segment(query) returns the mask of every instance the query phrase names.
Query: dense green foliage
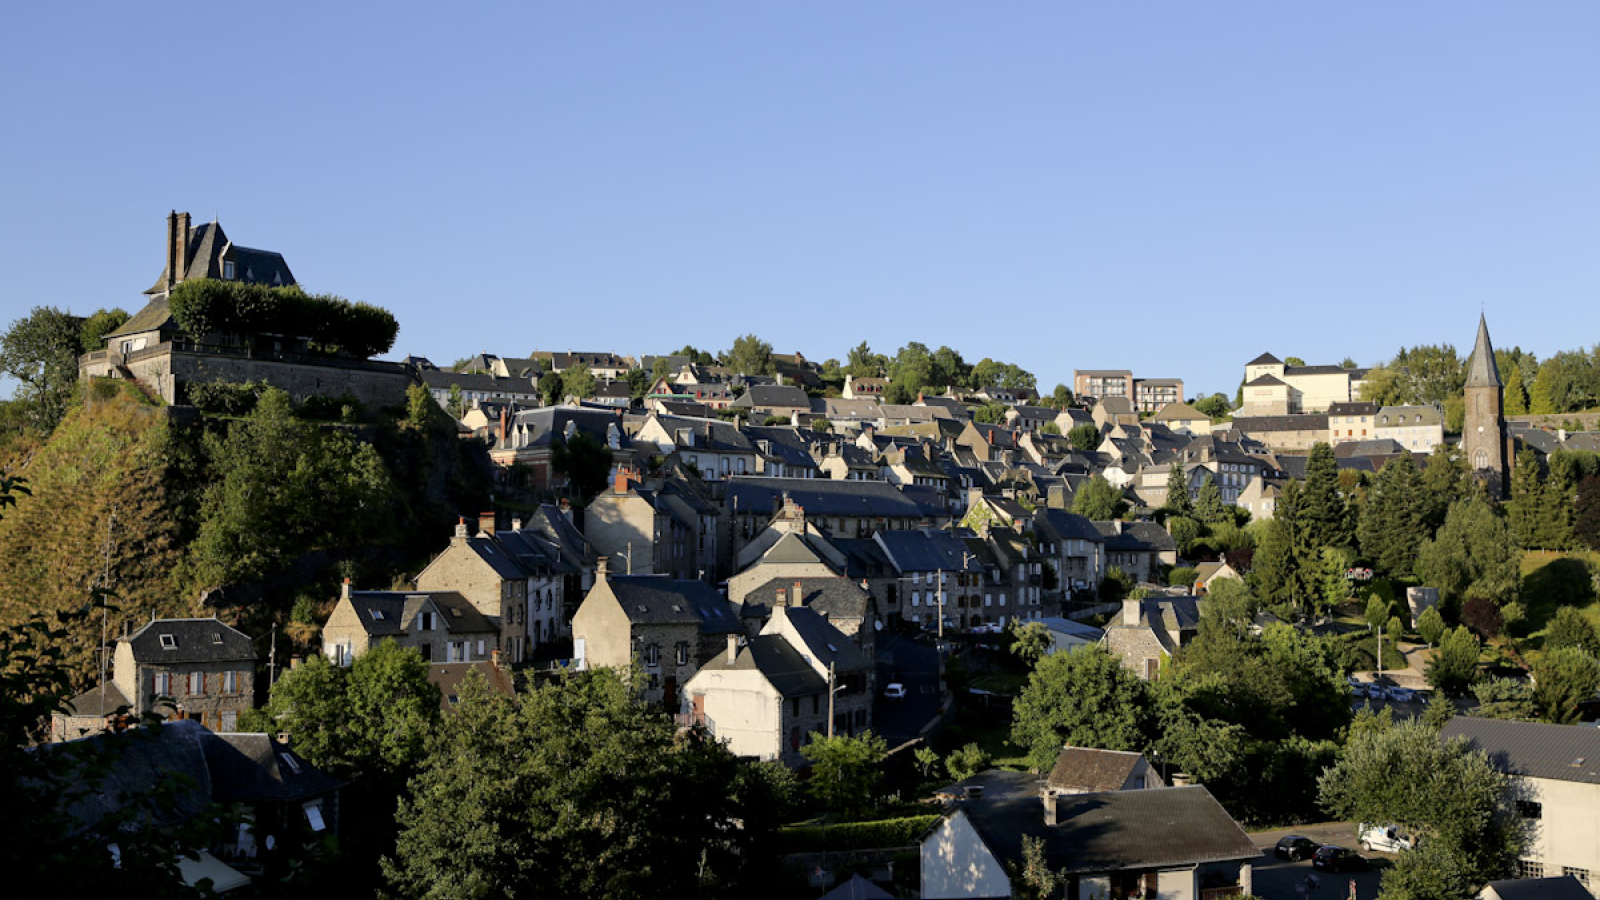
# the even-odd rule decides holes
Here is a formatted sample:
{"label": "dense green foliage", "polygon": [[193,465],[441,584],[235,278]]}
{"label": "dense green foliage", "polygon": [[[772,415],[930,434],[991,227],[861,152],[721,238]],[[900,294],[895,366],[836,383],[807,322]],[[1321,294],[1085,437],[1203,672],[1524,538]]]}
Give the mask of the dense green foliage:
{"label": "dense green foliage", "polygon": [[193,279],[174,286],[168,302],[175,323],[196,341],[217,333],[240,336],[275,334],[307,339],[312,350],[364,358],[390,351],[398,332],[398,322],[392,314],[379,307],[326,294],[311,295],[297,286],[274,287],[237,281]]}
{"label": "dense green foliage", "polygon": [[1011,742],[1027,750],[1029,765],[1047,771],[1063,746],[1068,744],[1117,750],[1140,750],[1149,743],[1151,722],[1148,710],[1148,686],[1123,665],[1120,659],[1097,644],[1066,653],[1058,653],[1042,658],[1032,671],[1027,686],[1015,700]]}
{"label": "dense green foliage", "polygon": [[731,348],[721,353],[721,362],[736,374],[751,375],[772,375],[777,370],[773,358],[773,346],[752,334],[745,334],[735,339]]}
{"label": "dense green foliage", "polygon": [[1442,601],[1458,604],[1469,597],[1482,597],[1502,606],[1519,599],[1521,586],[1520,564],[1521,554],[1503,520],[1498,517],[1489,501],[1475,498],[1451,504],[1442,527],[1433,539],[1424,541],[1418,549],[1416,571],[1426,584],[1439,588]]}
{"label": "dense green foliage", "polygon": [[1463,696],[1476,679],[1478,658],[1481,650],[1481,643],[1466,626],[1459,626],[1446,632],[1440,640],[1438,650],[1425,664],[1425,676],[1430,685],[1445,695],[1456,697]]}
{"label": "dense green foliage", "polygon": [[1093,424],[1085,423],[1072,427],[1065,436],[1077,452],[1086,454],[1094,452],[1099,446],[1101,442],[1100,430]]}
{"label": "dense green foliage", "polygon": [[1126,510],[1127,504],[1121,491],[1114,487],[1101,475],[1095,474],[1083,482],[1074,493],[1071,511],[1094,521],[1107,521],[1119,518]]}
{"label": "dense green foliage", "polygon": [[399,842],[383,868],[396,895],[416,898],[575,897],[594,898],[748,896],[747,871],[770,870],[771,859],[759,851],[786,809],[765,764],[740,763],[719,743],[696,733],[678,734],[671,719],[656,709],[636,703],[622,675],[605,669],[568,676],[524,691],[515,702],[489,691],[481,678],[469,678],[459,692],[460,702],[431,737],[427,758],[399,807]]}
{"label": "dense green foliage", "polygon": [[16,414],[40,435],[48,435],[65,415],[77,384],[79,356],[87,351],[102,349],[104,335],[120,326],[129,315],[120,309],[101,309],[84,321],[55,307],[33,307],[27,316],[12,322],[0,338],[0,372],[16,380]]}
{"label": "dense green foliage", "polygon": [[815,799],[825,808],[851,815],[870,807],[876,801],[878,788],[882,776],[881,765],[887,750],[887,742],[881,737],[866,732],[855,736],[841,734],[829,737],[816,733],[811,734],[801,753],[811,765],[811,777],[807,785]]}
{"label": "dense green foliage", "polygon": [[1381,573],[1392,576],[1408,576],[1414,571],[1418,548],[1425,537],[1423,531],[1425,512],[1422,477],[1409,453],[1402,453],[1385,464],[1368,490],[1360,510],[1357,533],[1361,550]]}

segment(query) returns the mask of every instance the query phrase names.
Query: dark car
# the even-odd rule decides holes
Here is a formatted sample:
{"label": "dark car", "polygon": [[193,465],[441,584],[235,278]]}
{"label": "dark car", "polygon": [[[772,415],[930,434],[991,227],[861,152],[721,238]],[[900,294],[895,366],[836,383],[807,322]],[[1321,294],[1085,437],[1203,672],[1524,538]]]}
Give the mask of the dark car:
{"label": "dark car", "polygon": [[1334,845],[1326,845],[1317,849],[1312,859],[1314,867],[1334,871],[1342,871],[1359,868],[1365,865],[1365,859],[1352,850]]}
{"label": "dark car", "polygon": [[1320,845],[1311,839],[1303,836],[1295,835],[1290,835],[1284,837],[1277,842],[1275,849],[1275,856],[1293,861],[1305,860],[1311,858]]}

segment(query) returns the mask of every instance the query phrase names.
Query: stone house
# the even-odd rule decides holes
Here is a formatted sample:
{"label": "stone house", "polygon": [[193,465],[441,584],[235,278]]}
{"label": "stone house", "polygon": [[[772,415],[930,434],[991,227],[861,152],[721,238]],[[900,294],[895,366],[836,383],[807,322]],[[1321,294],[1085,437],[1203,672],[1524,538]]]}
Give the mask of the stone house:
{"label": "stone house", "polygon": [[759,634],[742,643],[737,635],[727,634],[723,651],[706,661],[687,683],[690,720],[707,728],[737,755],[780,760],[795,768],[808,764],[800,752],[814,734],[835,734],[856,734],[870,729],[875,683],[873,658],[814,609],[790,605],[783,588],[777,588],[772,612]]}
{"label": "stone house", "polygon": [[1328,417],[1325,413],[1258,416],[1236,416],[1232,422],[1232,428],[1239,433],[1259,441],[1276,453],[1307,453],[1316,443],[1326,442],[1329,428]]}
{"label": "stone house", "polygon": [[674,454],[695,471],[702,480],[713,483],[737,475],[752,474],[756,471],[758,450],[743,431],[733,424],[711,419],[698,419],[650,414],[634,434],[633,439],[640,444],[654,444],[662,454]]}
{"label": "stone house", "polygon": [[842,395],[844,399],[853,400],[860,399],[877,400],[882,397],[888,383],[887,379],[879,377],[858,377],[847,375],[843,386]]}
{"label": "stone house", "polygon": [[804,390],[796,386],[778,384],[770,385],[754,384],[740,397],[731,403],[731,407],[748,409],[754,422],[770,417],[788,418],[792,423],[797,416],[811,412],[811,400]]}
{"label": "stone house", "polygon": [[428,662],[466,662],[491,659],[499,650],[500,629],[460,593],[453,591],[352,591],[348,581],[342,586],[340,599],[322,631],[323,651],[336,665],[345,666],[382,640],[392,639],[404,647],[415,647]]}
{"label": "stone house", "polygon": [[1444,441],[1442,411],[1437,406],[1385,406],[1377,411],[1376,437],[1394,441],[1409,452],[1418,453],[1431,453],[1434,447]]}
{"label": "stone house", "polygon": [[1211,433],[1210,417],[1186,403],[1175,401],[1163,405],[1154,414],[1152,421],[1165,425],[1173,431],[1199,435]]}
{"label": "stone house", "polygon": [[761,533],[786,504],[791,502],[804,511],[808,520],[833,538],[848,537],[866,537],[879,530],[904,530],[928,523],[929,514],[922,506],[888,483],[871,481],[852,482],[827,479],[783,479],[740,476],[729,480],[724,501],[732,526],[730,549],[735,558],[745,544]]}
{"label": "stone house", "polygon": [[664,574],[680,579],[701,577],[717,573],[717,510],[700,500],[692,491],[674,489],[669,483],[655,489],[640,484],[638,471],[628,466],[618,467],[611,489],[594,497],[586,511],[584,535],[597,554],[609,558],[611,569],[626,574]]}
{"label": "stone house", "polygon": [[1126,522],[1117,520],[1106,522],[1094,522],[1095,527],[1105,540],[1106,567],[1118,567],[1136,582],[1152,582],[1161,583],[1164,579],[1162,567],[1177,565],[1176,542],[1165,529],[1153,522]]}
{"label": "stone house", "polygon": [[1359,399],[1361,387],[1368,370],[1330,365],[1289,365],[1268,352],[1246,363],[1242,413],[1247,416],[1292,414],[1325,412],[1330,405]]}
{"label": "stone house", "polygon": [[213,618],[154,620],[118,640],[113,653],[111,681],[69,700],[64,710],[52,715],[52,741],[68,740],[103,731],[121,708],[134,718],[152,712],[164,718],[194,719],[214,731],[232,732],[239,714],[254,707],[254,682],[257,654],[251,637]]}
{"label": "stone house", "polygon": [[183,879],[193,887],[201,878],[211,878],[213,890],[223,891],[247,885],[252,877],[277,883],[337,838],[342,820],[341,790],[347,783],[320,771],[270,734],[213,733],[192,719],[167,722],[155,728],[87,737],[96,751],[85,757],[106,768],[97,772],[102,789],[78,796],[66,811],[82,834],[124,827],[114,823],[127,814],[124,798],[166,793],[171,802],[162,805],[153,827],[176,828],[202,817],[215,817],[217,807],[235,816],[237,824],[191,858],[174,860]]}
{"label": "stone house", "polygon": [[1327,442],[1333,447],[1346,442],[1370,440],[1376,436],[1376,431],[1378,408],[1374,402],[1353,400],[1331,403],[1326,410],[1329,427]]}
{"label": "stone house", "polygon": [[1121,614],[1105,626],[1105,646],[1121,659],[1124,665],[1146,681],[1154,681],[1158,677],[1161,664],[1198,635],[1200,617],[1197,600],[1193,597],[1125,598]]}
{"label": "stone house", "polygon": [[[983,615],[984,569],[982,561],[962,539],[948,532],[928,529],[909,531],[879,531],[871,537],[895,567],[900,585],[902,618],[930,630],[939,630],[941,614],[948,628],[967,628]],[[1011,610],[1002,592],[1000,605],[996,608],[991,591],[990,616],[1008,616]]]}
{"label": "stone house", "polygon": [[1105,574],[1106,562],[1105,552],[1106,540],[1092,521],[1083,516],[1060,509],[1048,507],[1040,510],[1034,521],[1040,555],[1057,572],[1059,592],[1097,589]]}
{"label": "stone house", "polygon": [[647,679],[642,698],[677,714],[684,701],[681,689],[704,662],[726,648],[726,636],[744,634],[739,611],[703,580],[674,580],[664,576],[610,576],[606,558],[601,557],[596,582],[573,617],[574,657],[579,668],[629,668],[637,659]]}
{"label": "stone house", "polygon": [[752,636],[759,633],[769,620],[775,597],[785,597],[788,607],[810,609],[856,644],[870,660],[875,653],[877,627],[881,622],[873,596],[857,583],[840,575],[792,579],[774,578],[739,597],[730,596],[730,600],[739,604],[747,635]]}
{"label": "stone house", "polygon": [[1015,896],[1011,875],[1022,867],[1024,837],[1042,841],[1046,867],[1067,879],[1062,896],[1074,900],[1113,897],[1156,897],[1189,900],[1253,893],[1253,863],[1262,852],[1203,786],[1072,793],[1053,792],[1039,775],[990,769],[940,792],[961,794],[923,838],[920,847],[920,896],[927,898],[983,898]]}

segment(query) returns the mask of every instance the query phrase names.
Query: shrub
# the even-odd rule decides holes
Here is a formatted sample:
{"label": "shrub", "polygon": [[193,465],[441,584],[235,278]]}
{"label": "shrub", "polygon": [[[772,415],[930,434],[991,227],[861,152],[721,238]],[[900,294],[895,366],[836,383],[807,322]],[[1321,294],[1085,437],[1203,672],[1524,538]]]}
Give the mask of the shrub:
{"label": "shrub", "polygon": [[1463,605],[1461,613],[1462,622],[1483,640],[1488,640],[1498,635],[1503,625],[1503,619],[1499,608],[1493,601],[1479,597],[1474,597],[1467,600]]}
{"label": "shrub", "polygon": [[938,814],[915,817],[820,826],[798,826],[779,829],[788,853],[895,848],[915,845],[925,831],[939,820]]}
{"label": "shrub", "polygon": [[194,279],[175,286],[168,301],[174,319],[183,330],[196,339],[217,332],[242,335],[283,334],[306,339],[313,351],[343,354],[364,358],[389,351],[399,331],[394,315],[377,306],[325,294],[312,296],[297,286],[276,287],[233,281]]}
{"label": "shrub", "polygon": [[233,383],[229,382],[189,382],[184,385],[185,398],[189,404],[213,415],[246,416],[253,410],[265,384],[254,382]]}

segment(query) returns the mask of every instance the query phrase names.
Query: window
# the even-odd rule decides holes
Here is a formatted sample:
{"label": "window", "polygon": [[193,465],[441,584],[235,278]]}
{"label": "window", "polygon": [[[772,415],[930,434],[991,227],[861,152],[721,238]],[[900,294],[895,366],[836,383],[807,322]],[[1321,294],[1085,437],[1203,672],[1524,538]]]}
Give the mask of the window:
{"label": "window", "polygon": [[226,280],[232,280],[235,276],[235,263],[232,261],[225,261],[223,265],[223,278]]}
{"label": "window", "polygon": [[153,677],[153,681],[152,688],[154,693],[158,695],[170,695],[170,675],[167,673],[156,673]]}
{"label": "window", "polygon": [[689,646],[687,642],[678,642],[675,647],[675,661],[677,665],[682,666],[688,664],[688,648]]}
{"label": "window", "polygon": [[228,671],[223,674],[223,689],[224,693],[237,693],[239,689],[238,686],[238,677],[239,673],[236,671]]}
{"label": "window", "polygon": [[417,618],[417,629],[420,631],[432,631],[436,626],[436,614],[432,612],[419,612]]}
{"label": "window", "polygon": [[163,650],[174,650],[177,646],[175,636],[168,634],[162,634],[159,636],[160,644]]}
{"label": "window", "polygon": [[1542,862],[1529,860],[1518,860],[1516,868],[1517,877],[1523,879],[1536,879],[1544,877],[1544,868]]}
{"label": "window", "polygon": [[1542,803],[1531,801],[1517,801],[1516,805],[1519,815],[1523,818],[1537,820],[1542,818]]}
{"label": "window", "polygon": [[1590,870],[1586,869],[1569,867],[1563,867],[1563,874],[1573,877],[1587,888],[1590,883]]}
{"label": "window", "polygon": [[237,711],[224,711],[220,713],[220,723],[222,732],[232,732],[236,730],[237,726]]}
{"label": "window", "polygon": [[644,661],[647,666],[659,666],[660,650],[659,644],[651,644],[646,647],[644,655]]}
{"label": "window", "polygon": [[204,695],[205,691],[205,677],[203,672],[190,672],[188,679],[188,694],[196,696]]}
{"label": "window", "polygon": [[322,815],[322,800],[314,800],[304,804],[303,808],[308,822],[313,831],[320,832],[326,829],[326,825]]}

